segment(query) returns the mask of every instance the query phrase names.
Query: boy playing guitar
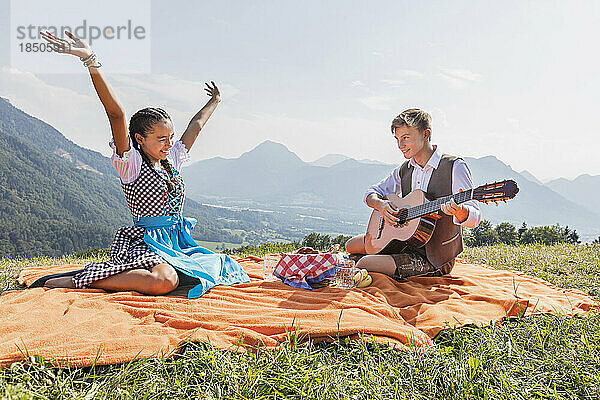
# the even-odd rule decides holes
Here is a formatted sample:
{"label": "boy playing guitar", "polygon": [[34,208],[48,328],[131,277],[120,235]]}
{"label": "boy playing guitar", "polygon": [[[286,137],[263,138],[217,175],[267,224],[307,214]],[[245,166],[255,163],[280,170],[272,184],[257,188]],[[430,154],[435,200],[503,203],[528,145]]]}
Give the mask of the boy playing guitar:
{"label": "boy playing guitar", "polygon": [[[431,118],[429,114],[419,109],[409,109],[404,111],[392,121],[391,129],[399,148],[407,160],[393,171],[389,176],[367,190],[364,201],[370,207],[378,211],[383,218],[382,223],[394,226],[399,224],[398,211],[390,201],[384,198],[388,195],[397,194],[404,197],[414,190],[421,189],[433,200],[473,188],[470,170],[463,159],[441,153],[436,146],[431,144]],[[425,246],[418,248],[408,248],[393,241],[377,254],[366,255],[365,242],[365,234],[356,236],[346,242],[346,249],[353,259],[358,260],[357,267],[389,275],[398,280],[414,276],[440,276],[448,273],[453,269],[455,257],[463,250],[461,226],[475,228],[481,220],[481,212],[476,202],[472,200],[458,204],[452,199],[441,206],[442,216],[437,222],[432,236]]]}

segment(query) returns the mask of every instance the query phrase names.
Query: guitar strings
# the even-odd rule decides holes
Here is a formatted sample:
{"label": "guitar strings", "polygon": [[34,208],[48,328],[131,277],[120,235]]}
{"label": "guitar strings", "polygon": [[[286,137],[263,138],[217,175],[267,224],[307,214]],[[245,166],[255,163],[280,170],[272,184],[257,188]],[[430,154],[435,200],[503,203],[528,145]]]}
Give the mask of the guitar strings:
{"label": "guitar strings", "polygon": [[457,193],[452,195],[446,196],[424,204],[408,209],[405,222],[406,221],[425,215],[441,210],[441,205],[447,202],[453,197],[458,204],[468,201],[468,200],[472,199],[473,188],[469,190]]}

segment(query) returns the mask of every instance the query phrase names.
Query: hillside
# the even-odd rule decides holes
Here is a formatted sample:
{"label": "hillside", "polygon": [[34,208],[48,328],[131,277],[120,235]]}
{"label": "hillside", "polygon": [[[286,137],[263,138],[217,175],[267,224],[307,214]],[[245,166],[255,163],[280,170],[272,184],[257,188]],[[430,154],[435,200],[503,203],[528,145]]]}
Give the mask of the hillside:
{"label": "hillside", "polygon": [[9,101],[0,96],[0,129],[4,134],[16,137],[38,149],[43,150],[46,154],[50,153],[61,157],[73,164],[78,169],[83,169],[98,172],[96,173],[111,175],[116,177],[116,173],[110,164],[106,162],[106,158],[99,153],[79,146],[66,138],[56,129],[42,121],[26,113],[11,105]]}
{"label": "hillside", "polygon": [[[17,109],[4,99],[0,99],[0,199],[3,205],[0,209],[0,219],[5,227],[0,234],[0,256],[32,256],[37,255],[56,256],[84,249],[109,246],[117,228],[131,224],[131,218],[116,174],[108,158],[99,153],[82,148],[68,140],[53,127]],[[184,214],[197,219],[198,223],[193,232],[193,237],[200,240],[219,242],[256,244],[268,240],[289,240],[303,237],[307,230],[293,225],[279,214],[242,209],[203,205],[187,198],[184,208]]]}
{"label": "hillside", "polygon": [[94,172],[73,168],[71,163],[55,156],[45,154],[21,140],[0,131],[0,197],[3,206],[0,210],[0,218],[3,222],[4,228],[0,236],[0,254],[21,256],[34,254],[57,255],[91,247],[107,247],[112,238],[114,228],[127,223],[128,215],[117,179],[111,175],[109,179]]}

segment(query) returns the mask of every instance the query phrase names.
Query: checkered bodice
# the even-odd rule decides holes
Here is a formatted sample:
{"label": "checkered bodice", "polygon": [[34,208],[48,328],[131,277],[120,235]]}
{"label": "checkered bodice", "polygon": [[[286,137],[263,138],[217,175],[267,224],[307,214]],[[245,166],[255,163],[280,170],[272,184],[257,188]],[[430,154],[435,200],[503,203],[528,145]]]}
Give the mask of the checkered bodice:
{"label": "checkered bodice", "polygon": [[[168,192],[166,180],[161,178],[160,173],[155,170],[145,162],[142,162],[140,173],[137,179],[130,183],[121,183],[122,188],[133,218],[144,217],[151,217],[177,214],[181,212],[183,206],[185,194],[183,179],[181,186],[176,185],[173,191]],[[179,175],[179,172],[173,168],[174,174]]]}

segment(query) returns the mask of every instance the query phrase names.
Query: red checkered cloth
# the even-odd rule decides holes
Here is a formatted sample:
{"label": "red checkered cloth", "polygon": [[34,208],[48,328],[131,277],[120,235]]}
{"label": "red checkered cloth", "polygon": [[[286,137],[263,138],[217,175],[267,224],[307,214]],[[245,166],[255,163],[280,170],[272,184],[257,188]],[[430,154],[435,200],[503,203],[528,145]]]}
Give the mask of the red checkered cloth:
{"label": "red checkered cloth", "polygon": [[277,277],[290,286],[312,290],[310,283],[316,283],[321,281],[334,275],[336,271],[336,266],[343,263],[344,259],[343,255],[338,253],[303,254],[283,253],[273,273]]}

